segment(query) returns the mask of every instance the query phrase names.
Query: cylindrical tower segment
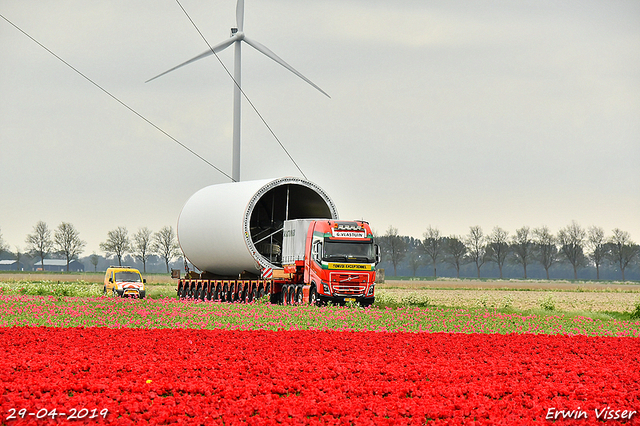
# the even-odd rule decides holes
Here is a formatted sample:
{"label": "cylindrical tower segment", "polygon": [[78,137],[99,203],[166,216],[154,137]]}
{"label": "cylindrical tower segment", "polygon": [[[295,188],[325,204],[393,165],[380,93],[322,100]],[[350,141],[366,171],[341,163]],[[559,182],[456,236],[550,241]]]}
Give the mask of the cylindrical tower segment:
{"label": "cylindrical tower segment", "polygon": [[177,230],[179,243],[186,258],[200,270],[223,276],[234,276],[246,271],[258,274],[261,268],[276,268],[281,266],[282,229],[284,220],[309,218],[330,219],[339,219],[335,204],[322,189],[310,181],[293,177],[282,178],[221,184],[208,186],[195,193],[185,204],[179,217]]}

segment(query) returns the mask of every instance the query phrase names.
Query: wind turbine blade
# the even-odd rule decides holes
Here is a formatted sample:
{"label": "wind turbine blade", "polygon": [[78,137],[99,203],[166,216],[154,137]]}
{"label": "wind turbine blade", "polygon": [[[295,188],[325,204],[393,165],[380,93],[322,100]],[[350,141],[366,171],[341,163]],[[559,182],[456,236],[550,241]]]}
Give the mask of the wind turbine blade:
{"label": "wind turbine blade", "polygon": [[236,36],[222,42],[212,47],[208,50],[197,56],[166,71],[146,81],[145,83],[153,80],[164,75],[181,67],[213,54],[223,50],[237,40]]}
{"label": "wind turbine blade", "polygon": [[312,86],[325,95],[330,98],[328,94],[315,84],[279,57],[269,49],[265,46],[255,41],[250,39],[245,36],[243,40],[247,43],[254,48],[267,56],[287,69],[305,81]]}
{"label": "wind turbine blade", "polygon": [[237,27],[239,32],[243,32],[244,9],[244,0],[238,0],[237,5],[236,11]]}

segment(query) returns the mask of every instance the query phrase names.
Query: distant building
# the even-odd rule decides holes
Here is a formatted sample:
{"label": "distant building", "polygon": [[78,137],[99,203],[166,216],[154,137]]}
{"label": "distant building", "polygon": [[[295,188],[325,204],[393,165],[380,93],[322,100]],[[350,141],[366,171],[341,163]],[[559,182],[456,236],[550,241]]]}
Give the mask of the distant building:
{"label": "distant building", "polygon": [[24,269],[24,264],[15,260],[0,260],[0,270],[6,270],[23,271]]}
{"label": "distant building", "polygon": [[[58,272],[63,271],[67,271],[67,264],[66,260],[62,259],[44,259],[44,269],[43,266],[42,261],[37,261],[33,266],[33,271],[53,271]],[[84,272],[84,265],[76,260],[72,260],[69,264],[69,271],[78,272]]]}

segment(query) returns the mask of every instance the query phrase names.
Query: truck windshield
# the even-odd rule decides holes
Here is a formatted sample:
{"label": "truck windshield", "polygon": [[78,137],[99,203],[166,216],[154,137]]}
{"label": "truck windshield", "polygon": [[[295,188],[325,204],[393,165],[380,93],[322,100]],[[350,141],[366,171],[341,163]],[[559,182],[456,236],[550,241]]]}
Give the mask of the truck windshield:
{"label": "truck windshield", "polygon": [[115,275],[115,280],[119,282],[141,282],[141,279],[140,274],[133,272],[127,271],[124,271],[120,272],[116,272]]}
{"label": "truck windshield", "polygon": [[350,262],[356,262],[373,263],[375,260],[374,246],[372,242],[338,242],[329,240],[325,240],[324,249],[324,254],[323,259],[326,260]]}

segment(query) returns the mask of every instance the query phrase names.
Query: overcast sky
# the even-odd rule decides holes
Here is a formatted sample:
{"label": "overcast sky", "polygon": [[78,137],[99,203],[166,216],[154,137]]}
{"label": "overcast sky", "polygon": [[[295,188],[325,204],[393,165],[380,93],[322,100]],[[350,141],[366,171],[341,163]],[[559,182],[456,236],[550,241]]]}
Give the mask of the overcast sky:
{"label": "overcast sky", "polygon": [[[554,232],[575,220],[583,226],[600,225],[609,235],[615,226],[627,231],[640,243],[640,1],[382,1],[342,0],[303,2],[290,0],[246,1],[244,30],[247,36],[262,43],[331,95],[331,100],[248,45],[243,46],[243,89],[309,179],[324,189],[334,201],[342,219],[367,219],[379,234],[394,226],[402,234],[420,238],[430,224],[446,235],[467,233],[471,225],[481,225],[486,232],[499,225],[513,234],[519,226],[548,226]],[[85,255],[95,252],[110,230],[123,225],[132,233],[144,225],[155,231],[168,224],[175,227],[181,207],[192,194],[206,185],[229,182],[225,177],[95,87],[1,18],[0,21],[0,231],[12,250],[25,247],[25,237],[41,219],[54,229],[62,220],[74,224],[87,244]],[[214,55],[145,84],[148,79],[206,50],[207,46],[175,1],[1,1],[1,14],[150,121],[231,175],[232,82]],[[242,127],[242,180],[301,175],[251,108],[244,103]],[[211,45],[225,40],[235,22],[235,0],[180,1]],[[234,52],[229,48],[218,56],[232,70]]]}

